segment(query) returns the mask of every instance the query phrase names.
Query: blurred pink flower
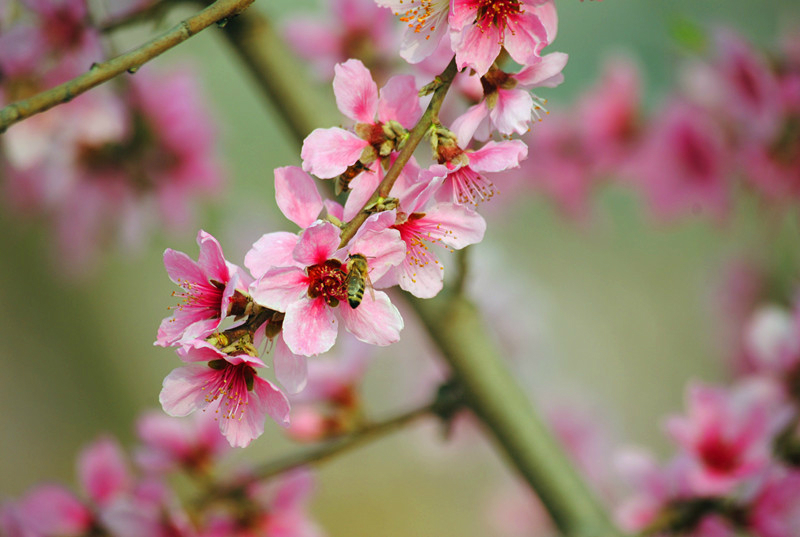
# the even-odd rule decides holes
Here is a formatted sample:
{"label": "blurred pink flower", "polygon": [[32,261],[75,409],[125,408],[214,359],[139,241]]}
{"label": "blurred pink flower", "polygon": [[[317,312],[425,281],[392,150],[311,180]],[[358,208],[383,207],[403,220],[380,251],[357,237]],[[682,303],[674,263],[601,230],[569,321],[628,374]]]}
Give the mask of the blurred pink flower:
{"label": "blurred pink flower", "polygon": [[785,413],[777,411],[780,398],[772,385],[751,382],[738,385],[730,390],[694,383],[689,386],[687,392],[688,416],[672,417],[667,421],[667,430],[680,447],[688,460],[687,479],[695,495],[726,495],[749,479],[755,478],[769,466],[771,459],[771,442],[785,420]]}
{"label": "blurred pink flower", "polygon": [[762,486],[759,492],[752,501],[749,510],[748,526],[750,530],[760,537],[795,537],[800,534],[800,471],[794,470],[773,473]]}
{"label": "blurred pink flower", "polygon": [[665,106],[646,134],[640,150],[633,158],[632,171],[636,176],[637,186],[643,190],[655,215],[663,219],[672,219],[687,211],[698,212],[704,211],[719,219],[725,215],[729,207],[729,199],[732,186],[730,176],[731,157],[718,123],[701,109],[684,102],[677,101]]}
{"label": "blurred pink flower", "polygon": [[331,79],[334,73],[334,65],[352,58],[361,61],[382,80],[389,68],[388,62],[396,53],[397,47],[391,12],[377,6],[374,0],[332,0],[329,4],[329,12],[324,18],[298,17],[290,19],[284,24],[283,33],[287,42],[302,59],[309,61],[320,78]]}
{"label": "blurred pink flower", "polygon": [[197,413],[188,418],[180,419],[165,415],[161,412],[153,411],[141,416],[137,421],[137,434],[142,444],[135,452],[135,459],[138,465],[147,472],[157,474],[180,469],[202,473],[211,467],[217,458],[229,450],[230,446],[220,431],[219,426],[213,417],[206,413]]}

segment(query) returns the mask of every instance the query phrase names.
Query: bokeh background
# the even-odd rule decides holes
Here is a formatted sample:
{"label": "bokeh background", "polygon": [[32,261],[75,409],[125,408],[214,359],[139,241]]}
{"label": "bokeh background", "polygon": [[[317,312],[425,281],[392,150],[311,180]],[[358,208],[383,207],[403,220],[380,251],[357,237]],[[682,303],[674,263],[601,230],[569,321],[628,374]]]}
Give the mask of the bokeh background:
{"label": "bokeh background", "polygon": [[[507,202],[490,217],[486,241],[470,256],[490,272],[470,287],[480,296],[505,300],[506,314],[523,320],[517,329],[530,352],[513,363],[525,387],[540,403],[569,401],[596,417],[614,445],[642,444],[664,455],[668,454],[660,423],[666,414],[680,411],[687,379],[724,380],[729,372],[720,340],[714,298],[724,264],[745,252],[777,257],[794,266],[799,256],[796,215],[781,222],[768,243],[758,211],[745,201],[736,206],[736,215],[723,225],[692,217],[671,225],[654,225],[635,196],[619,187],[602,188],[593,204],[597,212],[587,226],[567,222],[546,199],[534,198]],[[157,407],[162,378],[179,363],[172,350],[153,347],[157,326],[175,300],[160,258],[169,246],[195,256],[194,230],[181,237],[154,236],[145,250],[134,252],[109,251],[96,268],[77,280],[63,277],[51,253],[49,229],[33,220],[24,222],[0,207],[0,487],[0,497],[17,496],[40,480],[74,483],[74,457],[80,448],[98,435],[109,431],[130,446],[134,418],[143,410]],[[441,444],[437,426],[427,422],[348,454],[321,468],[314,512],[331,536],[478,536],[494,534],[486,515],[491,499],[499,497],[512,476],[490,446],[474,433],[450,445]],[[597,79],[603,59],[620,52],[637,60],[642,70],[646,105],[655,107],[674,82],[683,51],[674,38],[675,24],[730,25],[756,44],[771,45],[779,31],[800,23],[800,7],[795,0],[607,0],[601,3],[558,0],[560,32],[552,49],[570,53],[563,86],[543,92],[555,114]],[[272,168],[299,164],[299,151],[219,34],[224,30],[210,29],[153,62],[156,68],[167,69],[188,62],[198,71],[219,124],[230,187],[224,198],[200,211],[199,226],[220,238],[228,258],[240,263],[249,245],[261,234],[286,227],[273,205]],[[370,413],[379,416],[411,406],[430,384],[424,377],[436,359],[412,325],[403,342],[379,354],[367,377],[365,395]],[[271,422],[263,436],[238,456],[263,461],[295,449]],[[297,10],[314,11],[315,2],[259,2],[254,6],[280,22]],[[154,29],[148,25],[117,36],[120,49],[138,42]],[[509,273],[519,296],[502,291]],[[486,322],[509,322],[496,308]],[[177,9],[169,20],[187,13]]]}

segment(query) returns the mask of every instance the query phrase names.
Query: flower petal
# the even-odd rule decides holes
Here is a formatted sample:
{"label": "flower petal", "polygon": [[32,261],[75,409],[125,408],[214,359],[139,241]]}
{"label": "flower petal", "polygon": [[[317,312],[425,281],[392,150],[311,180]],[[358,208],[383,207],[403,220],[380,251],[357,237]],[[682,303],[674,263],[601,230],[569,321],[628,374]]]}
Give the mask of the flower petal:
{"label": "flower petal", "polygon": [[293,394],[301,391],[305,388],[307,381],[307,362],[305,356],[297,355],[291,352],[286,345],[283,338],[277,338],[274,351],[273,362],[276,378],[289,392]]}
{"label": "flower petal", "polygon": [[337,64],[334,68],[335,73],[333,85],[337,106],[343,114],[357,122],[373,124],[378,107],[378,90],[370,72],[359,59],[350,59],[343,63]]}
{"label": "flower petal", "polygon": [[323,203],[313,179],[300,168],[295,166],[287,166],[276,169],[274,173],[275,179],[275,191],[277,204],[283,214],[290,220],[302,228],[306,228],[316,220],[323,208]]}
{"label": "flower petal", "polygon": [[380,91],[380,98],[378,102],[378,119],[384,123],[390,120],[395,120],[408,129],[412,128],[419,119],[422,113],[418,91],[414,77],[410,75],[399,75],[389,79]]}
{"label": "flower petal", "polygon": [[286,267],[296,265],[292,253],[299,239],[298,235],[290,232],[275,232],[264,235],[256,241],[245,256],[244,264],[257,280],[273,267]]}
{"label": "flower petal", "polygon": [[260,305],[278,311],[286,311],[290,304],[296,301],[307,292],[308,284],[308,277],[302,269],[295,267],[272,268],[250,287],[250,293],[253,299]]}
{"label": "flower petal", "polygon": [[401,331],[404,325],[403,320],[398,310],[391,302],[387,294],[381,291],[374,291],[374,301],[372,293],[365,293],[361,304],[354,309],[345,304],[339,309],[346,329],[358,339],[364,342],[375,345],[386,346],[399,341]]}
{"label": "flower petal", "polygon": [[349,166],[353,164],[359,159],[364,148],[368,147],[368,142],[363,140],[353,133],[337,127],[325,129],[317,128],[305,138],[301,152],[301,157],[303,161],[303,170],[322,178],[333,178],[345,172]]}
{"label": "flower petal", "polygon": [[284,340],[290,351],[296,354],[307,356],[314,356],[330,350],[335,342],[338,331],[338,322],[331,308],[327,306],[322,298],[311,299],[307,297],[303,298],[291,304],[287,307],[282,331]]}

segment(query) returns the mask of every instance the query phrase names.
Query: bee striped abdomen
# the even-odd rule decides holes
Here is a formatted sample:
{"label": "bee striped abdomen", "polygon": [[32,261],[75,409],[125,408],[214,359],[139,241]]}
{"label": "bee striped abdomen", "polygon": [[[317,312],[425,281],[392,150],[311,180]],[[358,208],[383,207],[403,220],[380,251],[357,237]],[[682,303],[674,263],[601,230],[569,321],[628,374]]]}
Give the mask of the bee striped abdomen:
{"label": "bee striped abdomen", "polygon": [[354,276],[349,278],[347,288],[348,303],[354,310],[362,302],[365,286],[364,280]]}

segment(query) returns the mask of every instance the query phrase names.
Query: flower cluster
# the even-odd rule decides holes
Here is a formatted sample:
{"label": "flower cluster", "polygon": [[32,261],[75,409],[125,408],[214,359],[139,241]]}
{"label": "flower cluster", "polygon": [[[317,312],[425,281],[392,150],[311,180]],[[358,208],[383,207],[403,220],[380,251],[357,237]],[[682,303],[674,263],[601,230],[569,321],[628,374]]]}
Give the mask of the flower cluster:
{"label": "flower cluster", "polygon": [[658,220],[671,221],[683,215],[701,213],[720,221],[730,213],[737,190],[753,194],[766,206],[782,209],[799,200],[800,156],[798,129],[800,104],[800,67],[795,34],[784,34],[773,51],[759,51],[730,29],[718,29],[709,36],[710,52],[693,56],[675,78],[681,82],[652,115],[644,110],[639,72],[631,60],[619,58],[609,62],[600,81],[586,91],[570,113],[560,113],[523,138],[539,158],[527,160],[514,175],[516,188],[530,187],[550,197],[571,219],[586,220],[593,191],[608,181],[639,192]]}
{"label": "flower cluster", "polygon": [[[125,454],[115,438],[103,436],[84,449],[77,460],[78,477],[84,496],[79,496],[60,484],[45,484],[36,486],[19,499],[0,503],[0,534],[9,537],[52,537],[68,535],[106,535],[112,537],[160,536],[189,537],[220,537],[260,535],[271,537],[290,535],[301,537],[319,537],[324,534],[308,516],[307,507],[313,488],[312,475],[306,470],[296,470],[271,481],[260,482],[248,467],[232,468],[223,458],[230,448],[213,421],[202,414],[190,419],[178,420],[159,413],[147,413],[140,418],[137,427],[139,444],[132,453],[138,472],[133,472]],[[169,479],[178,474],[186,475],[198,484],[218,483],[238,492],[227,496],[184,499],[171,487]],[[219,475],[224,474],[237,476],[224,482]]]}
{"label": "flower cluster", "polygon": [[[280,424],[288,425],[289,403],[282,390],[264,378],[261,346],[273,350],[274,375],[286,391],[296,394],[306,385],[307,359],[329,351],[336,341],[340,324],[360,342],[384,347],[399,340],[404,321],[384,290],[396,286],[420,298],[434,297],[443,287],[443,266],[430,245],[459,249],[481,241],[487,224],[477,210],[478,203],[493,196],[495,188],[485,175],[518,167],[528,150],[520,140],[489,141],[474,149],[469,144],[485,115],[484,135],[523,133],[537,105],[525,87],[559,83],[566,56],[556,53],[543,58],[538,53],[555,36],[556,20],[552,1],[531,4],[513,3],[494,15],[465,4],[451,12],[452,38],[461,35],[451,66],[422,91],[410,74],[391,77],[380,89],[363,62],[353,59],[334,65],[333,89],[338,108],[351,122],[350,126],[315,129],[305,140],[301,149],[302,167],[288,166],[274,170],[276,202],[284,216],[300,228],[297,232],[278,231],[262,235],[244,257],[244,269],[225,260],[219,243],[204,231],[199,234],[200,255],[197,263],[184,254],[167,250],[164,260],[171,279],[183,288],[182,303],[160,327],[157,345],[174,347],[186,365],[173,371],[165,380],[160,399],[166,412],[180,417],[200,408],[219,414],[222,431],[233,445],[244,446],[263,432],[263,419],[268,414]],[[472,68],[487,90],[477,108],[447,129],[436,115],[457,68]],[[420,140],[411,141],[414,128],[430,138],[433,162],[423,168],[411,154]],[[500,71],[502,46],[524,68],[517,74]],[[342,202],[323,199],[313,178],[331,181]],[[466,27],[470,16],[486,28],[477,34]],[[428,113],[423,114],[421,98],[433,93]],[[498,35],[488,30],[498,27],[505,29]]]}
{"label": "flower cluster", "polygon": [[757,310],[744,333],[745,347],[754,368],[729,389],[697,383],[690,384],[687,395],[688,415],[672,417],[666,424],[668,433],[680,450],[667,464],[660,466],[648,454],[638,451],[627,452],[620,459],[620,466],[635,486],[635,495],[619,506],[618,517],[621,525],[629,531],[645,531],[652,534],[732,537],[742,531],[761,537],[792,537],[800,528],[800,428],[800,308],[793,313],[771,306]]}
{"label": "flower cluster", "polygon": [[[0,140],[0,172],[8,206],[24,215],[43,214],[54,224],[60,260],[75,271],[85,268],[103,246],[117,242],[129,251],[137,248],[158,220],[171,230],[186,229],[192,222],[192,199],[200,195],[210,196],[219,193],[223,177],[214,148],[216,135],[193,74],[184,68],[165,75],[144,69],[134,77],[122,81],[114,91],[105,86],[12,127]],[[0,102],[4,105],[30,96],[85,72],[90,65],[103,59],[99,32],[90,24],[85,0],[31,0],[15,11],[14,19],[0,22]]]}

